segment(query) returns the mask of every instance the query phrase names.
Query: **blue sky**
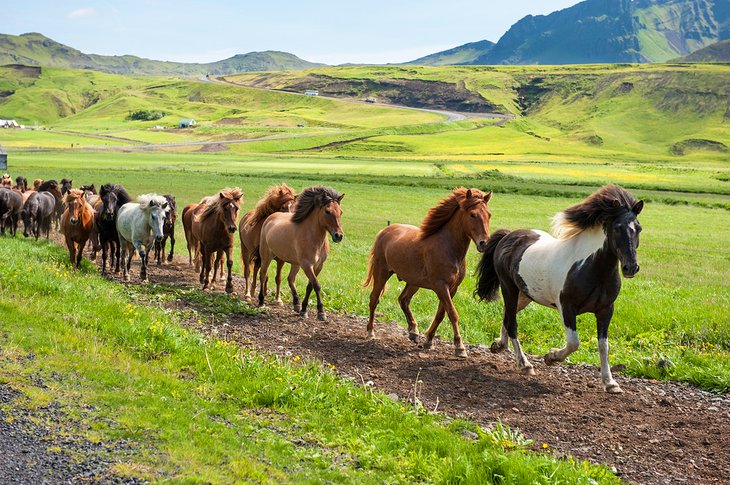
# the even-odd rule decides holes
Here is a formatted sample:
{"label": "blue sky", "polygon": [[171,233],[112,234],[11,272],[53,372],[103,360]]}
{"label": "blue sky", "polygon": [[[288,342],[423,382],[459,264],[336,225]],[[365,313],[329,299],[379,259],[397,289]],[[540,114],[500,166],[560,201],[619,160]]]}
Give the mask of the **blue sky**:
{"label": "blue sky", "polygon": [[277,50],[291,52],[307,60],[332,64],[402,62],[465,43],[485,39],[496,41],[516,21],[528,14],[545,14],[580,3],[576,0],[372,0],[358,2],[329,0],[292,1],[286,0],[241,1],[221,0],[38,1],[28,0],[14,1],[4,0],[0,33],[13,34],[39,32],[84,52],[111,55],[130,54],[154,59],[189,62],[209,62],[252,51]]}

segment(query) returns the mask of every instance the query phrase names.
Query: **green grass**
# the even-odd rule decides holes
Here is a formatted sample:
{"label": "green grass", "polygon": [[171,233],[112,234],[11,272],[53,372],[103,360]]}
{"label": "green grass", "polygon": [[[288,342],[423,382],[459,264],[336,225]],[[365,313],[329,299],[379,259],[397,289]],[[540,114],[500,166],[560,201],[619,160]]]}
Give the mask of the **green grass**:
{"label": "green grass", "polygon": [[[121,452],[113,468],[115,474],[149,480],[191,483],[253,482],[270,483],[407,483],[416,482],[453,483],[616,483],[620,482],[603,467],[523,451],[530,441],[501,425],[492,429],[412,408],[337,377],[331,370],[312,362],[263,356],[185,329],[179,320],[188,316],[159,306],[166,297],[202,300],[195,290],[125,287],[103,280],[88,262],[80,272],[68,268],[66,251],[50,243],[7,238],[0,247],[3,270],[0,274],[0,347],[0,380],[23,392],[21,400],[4,408],[11,417],[15,406],[35,408],[56,401],[67,415],[56,432],[60,435],[80,435],[95,442],[110,443],[125,439],[134,452]],[[224,305],[226,313],[247,312],[245,305],[235,302]],[[478,434],[473,441],[460,434],[466,428]],[[138,302],[156,298],[149,307]],[[218,303],[231,298],[218,296]]]}

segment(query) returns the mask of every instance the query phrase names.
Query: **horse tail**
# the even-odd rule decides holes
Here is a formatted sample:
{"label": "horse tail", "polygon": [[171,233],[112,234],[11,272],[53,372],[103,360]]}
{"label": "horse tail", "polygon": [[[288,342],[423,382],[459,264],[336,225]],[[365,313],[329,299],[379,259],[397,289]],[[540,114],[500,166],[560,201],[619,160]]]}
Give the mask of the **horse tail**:
{"label": "horse tail", "polygon": [[374,274],[374,270],[376,254],[377,238],[376,242],[373,246],[370,252],[368,263],[368,269],[366,278],[361,285],[364,287],[368,287],[373,284]]}
{"label": "horse tail", "polygon": [[497,245],[511,231],[505,230],[500,230],[493,233],[489,239],[486,248],[478,265],[477,270],[477,285],[474,294],[482,301],[493,301],[497,299],[499,287],[499,279],[494,266],[494,258]]}

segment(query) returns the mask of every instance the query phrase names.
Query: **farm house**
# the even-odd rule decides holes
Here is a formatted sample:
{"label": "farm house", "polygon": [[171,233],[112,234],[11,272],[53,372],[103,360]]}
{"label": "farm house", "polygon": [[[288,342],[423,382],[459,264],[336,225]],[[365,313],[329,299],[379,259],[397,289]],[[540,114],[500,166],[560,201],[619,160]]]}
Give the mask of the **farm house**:
{"label": "farm house", "polygon": [[194,126],[198,123],[193,119],[181,119],[178,125],[179,128],[189,128]]}

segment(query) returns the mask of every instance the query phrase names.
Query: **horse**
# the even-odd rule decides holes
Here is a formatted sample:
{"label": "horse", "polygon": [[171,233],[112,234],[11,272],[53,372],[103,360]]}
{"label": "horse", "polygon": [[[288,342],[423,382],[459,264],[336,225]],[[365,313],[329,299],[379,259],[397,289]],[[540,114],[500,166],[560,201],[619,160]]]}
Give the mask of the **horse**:
{"label": "horse", "polygon": [[55,209],[55,198],[51,193],[45,192],[27,191],[30,195],[23,206],[21,213],[21,217],[24,224],[24,236],[29,237],[32,233],[37,241],[41,233],[45,233],[47,240],[49,237],[50,229],[53,213]]}
{"label": "horse", "polygon": [[580,344],[576,328],[576,315],[591,312],[596,316],[601,377],[605,391],[609,393],[622,393],[621,388],[612,376],[608,358],[608,330],[621,284],[619,264],[624,277],[632,279],[638,272],[637,251],[641,226],[637,218],[643,208],[644,202],[636,199],[626,190],[614,185],[603,187],[578,204],[556,214],[553,219],[553,235],[538,230],[496,231],[490,239],[478,268],[476,295],[484,301],[495,300],[500,287],[504,302],[504,314],[500,337],[492,345],[492,352],[500,352],[508,348],[508,337],[512,343],[519,370],[524,374],[533,375],[535,370],[523,353],[517,335],[517,313],[533,301],[545,306],[557,309],[563,321],[566,337],[566,348],[552,349],[543,357],[547,366],[564,361]]}
{"label": "horse", "polygon": [[203,207],[205,204],[197,204],[189,204],[183,208],[182,215],[182,219],[187,248],[189,256],[189,265],[195,263],[195,270],[197,273],[200,269],[199,252],[198,245],[192,234],[192,228],[193,218],[197,210]]}
{"label": "horse", "polygon": [[64,235],[67,248],[70,256],[71,264],[79,268],[80,266],[84,248],[91,234],[94,223],[94,212],[91,206],[87,203],[81,190],[75,189],[69,189],[63,199],[65,208],[64,212],[61,219],[61,231]]}
{"label": "horse", "polygon": [[88,197],[91,195],[96,195],[97,193],[95,186],[95,184],[91,183],[93,184],[88,184],[80,186],[79,189],[85,192],[85,196]]}
{"label": "horse", "polygon": [[108,255],[110,255],[109,268],[114,267],[114,273],[120,272],[120,254],[121,246],[119,242],[119,235],[117,231],[116,222],[119,209],[125,204],[131,202],[131,198],[123,186],[114,184],[105,184],[100,187],[99,196],[101,199],[101,207],[97,207],[95,217],[95,221],[102,252],[102,266],[101,271],[102,275],[106,275],[106,264]]}
{"label": "horse", "polygon": [[177,218],[176,207],[176,200],[174,196],[167,194],[163,196],[168,201],[168,209],[163,226],[163,236],[161,241],[155,243],[155,258],[157,262],[157,265],[161,265],[165,257],[166,244],[168,237],[171,242],[170,252],[166,260],[170,263],[173,259],[175,241],[174,232]]}
{"label": "horse", "polygon": [[20,217],[20,213],[22,206],[22,198],[20,192],[8,188],[4,186],[0,188],[0,235],[4,235],[6,230],[9,229],[13,237],[16,235],[18,222]]}
{"label": "horse", "polygon": [[12,187],[12,179],[9,174],[6,173],[2,175],[2,178],[0,178],[0,188],[6,188],[11,189]]}
{"label": "horse", "polygon": [[[214,269],[212,290],[214,288],[218,264],[225,252],[227,271],[227,281],[225,290],[228,294],[233,292],[232,277],[231,273],[233,262],[231,256],[234,244],[234,234],[237,228],[238,213],[243,195],[242,191],[238,187],[224,189],[215,196],[208,198],[207,202],[195,209],[190,230],[193,240],[199,249],[202,263],[200,270],[200,282],[204,291],[208,287],[211,268]],[[214,253],[216,254],[215,262],[212,261]]]}
{"label": "horse", "polygon": [[28,189],[28,183],[26,178],[22,176],[18,176],[17,178],[16,176],[16,184],[13,188],[18,190],[22,193],[26,192]]}
{"label": "horse", "polygon": [[141,265],[140,278],[144,283],[147,279],[147,267],[149,250],[155,241],[162,238],[164,221],[168,206],[166,199],[162,196],[155,194],[146,194],[138,197],[137,203],[131,202],[125,204],[119,208],[116,223],[121,249],[121,258],[124,263],[123,276],[125,282],[129,280],[129,272],[135,248],[141,257]]}
{"label": "horse", "polygon": [[[258,300],[260,307],[264,305],[268,268],[272,260],[277,260],[277,302],[279,301],[281,265],[289,262],[291,266],[287,281],[291,290],[294,311],[306,317],[308,301],[313,289],[316,295],[319,320],[326,321],[326,316],[320,293],[321,287],[317,277],[321,271],[330,249],[327,233],[331,234],[334,244],[343,241],[344,234],[341,224],[341,202],[344,196],[331,188],[320,186],[305,188],[298,197],[294,213],[277,212],[266,218],[261,229],[259,252],[261,259],[260,283]],[[295,285],[296,275],[301,267],[309,281],[301,306]]]}
{"label": "horse", "polygon": [[40,186],[44,183],[44,180],[42,179],[35,179],[33,183],[33,190],[35,190],[37,191]]}
{"label": "horse", "polygon": [[255,208],[244,215],[239,224],[239,236],[241,244],[241,259],[244,272],[244,295],[246,299],[254,299],[257,275],[261,262],[258,252],[262,224],[268,216],[277,212],[290,212],[296,199],[296,195],[293,189],[284,184],[279,186],[271,187],[264,196],[257,204]]}
{"label": "horse", "polygon": [[397,299],[408,323],[409,338],[416,343],[419,337],[418,327],[410,309],[410,301],[419,288],[426,288],[435,292],[439,300],[437,312],[432,323],[426,332],[423,349],[430,349],[437,329],[447,313],[453,328],[455,353],[459,357],[468,357],[458,327],[458,314],[452,299],[465,276],[465,259],[471,240],[475,243],[478,251],[483,252],[489,237],[489,223],[491,216],[488,205],[492,192],[485,193],[477,189],[456,188],[437,205],[430,209],[419,227],[403,224],[392,224],[378,232],[370,255],[368,271],[364,286],[372,285],[369,302],[368,338],[374,338],[375,311],[384,291],[387,280],[394,274],[407,284]]}
{"label": "horse", "polygon": [[62,178],[60,184],[61,192],[64,196],[72,187],[72,179]]}
{"label": "horse", "polygon": [[56,198],[56,205],[52,219],[57,229],[58,229],[61,216],[64,210],[63,201],[63,194],[57,181],[52,179],[44,182],[39,185],[36,191],[41,192],[48,191]]}

